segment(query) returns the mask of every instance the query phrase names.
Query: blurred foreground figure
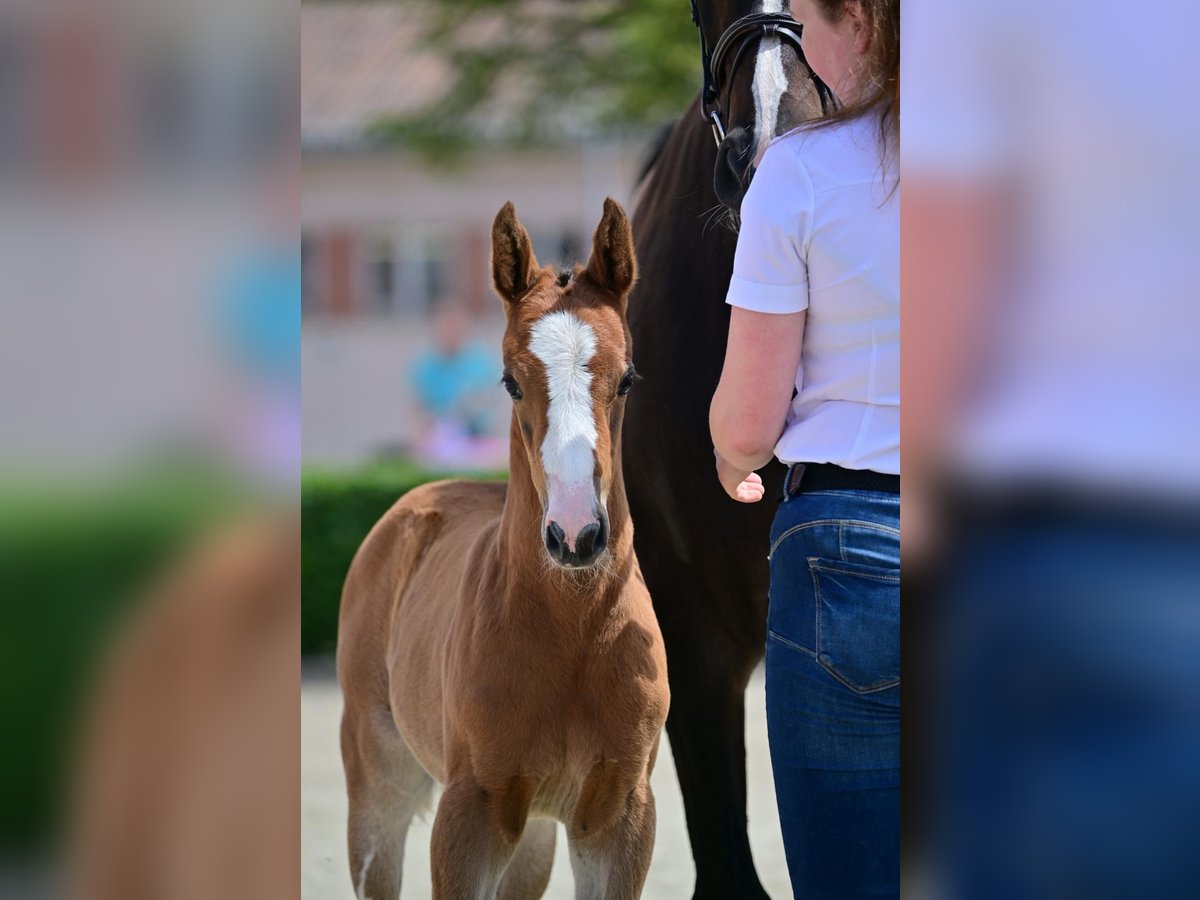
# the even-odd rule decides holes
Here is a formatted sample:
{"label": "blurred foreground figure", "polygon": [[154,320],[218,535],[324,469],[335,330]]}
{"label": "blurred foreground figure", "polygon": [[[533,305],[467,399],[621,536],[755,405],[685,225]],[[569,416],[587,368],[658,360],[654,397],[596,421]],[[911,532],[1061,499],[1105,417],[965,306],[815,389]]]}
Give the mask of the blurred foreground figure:
{"label": "blurred foreground figure", "polygon": [[[0,581],[3,585],[4,745],[17,763],[1,766],[2,895],[10,873],[35,886],[63,881],[50,835],[64,806],[74,815],[71,883],[81,898],[295,896],[297,832],[296,655],[299,611],[294,526],[269,519],[225,527],[180,562],[149,598],[138,588],[205,525],[294,489],[299,469],[299,211],[294,9],[271,0],[207,3],[52,0],[5,5],[0,32],[0,450]],[[63,800],[62,757],[79,758],[78,797]],[[118,647],[105,643],[118,619],[131,623]],[[135,594],[147,601],[127,620]],[[95,679],[97,655],[109,660]]]}
{"label": "blurred foreground figure", "polygon": [[71,896],[80,900],[216,900],[295,898],[299,892],[299,795],[298,708],[293,701],[299,678],[299,545],[297,523],[266,521],[241,523],[218,532],[170,571],[114,649],[85,730],[70,874]]}
{"label": "blurred foreground figure", "polygon": [[[906,719],[906,789],[936,771],[940,782],[905,799],[906,815],[933,803],[931,881],[951,897],[1195,897],[1200,875],[1200,519],[1200,375],[1197,246],[1197,63],[1190,46],[1196,15],[1169,4],[1170,28],[1113,9],[1056,3],[956,4],[916,0],[906,7],[903,251],[905,311],[905,540],[906,590],[935,582],[941,590],[907,603],[905,667],[936,701],[936,722]],[[937,746],[921,745],[928,730]]]}

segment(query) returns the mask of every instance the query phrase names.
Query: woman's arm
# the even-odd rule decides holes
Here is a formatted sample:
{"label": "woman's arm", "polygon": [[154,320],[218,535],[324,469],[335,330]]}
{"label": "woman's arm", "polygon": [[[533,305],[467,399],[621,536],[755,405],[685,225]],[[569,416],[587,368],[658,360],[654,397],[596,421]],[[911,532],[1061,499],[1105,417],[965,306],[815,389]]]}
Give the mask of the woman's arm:
{"label": "woman's arm", "polygon": [[710,431],[718,458],[718,472],[727,491],[740,500],[727,484],[734,473],[747,474],[769,462],[784,426],[800,362],[806,312],[776,314],[755,312],[735,307],[732,311],[724,368],[710,408]]}
{"label": "woman's arm", "polygon": [[793,150],[782,142],[768,148],[743,201],[733,272],[726,301],[732,308],[723,372],[710,407],[710,430],[717,458],[717,474],[728,495],[743,502],[755,502],[763,496],[761,480],[752,471],[769,462],[785,424],[799,365],[808,301],[807,250],[814,199],[812,181]]}

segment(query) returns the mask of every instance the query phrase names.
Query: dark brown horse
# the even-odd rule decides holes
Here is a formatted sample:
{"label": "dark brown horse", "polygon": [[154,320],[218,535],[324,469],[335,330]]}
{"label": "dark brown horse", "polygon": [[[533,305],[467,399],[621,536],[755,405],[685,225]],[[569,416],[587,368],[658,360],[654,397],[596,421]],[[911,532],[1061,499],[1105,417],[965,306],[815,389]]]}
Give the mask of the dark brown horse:
{"label": "dark brown horse", "polygon": [[[717,221],[739,205],[753,172],[753,160],[771,137],[819,114],[831,98],[815,83],[797,43],[769,27],[748,29],[744,16],[767,13],[786,15],[786,2],[699,1],[693,10],[709,57],[727,31],[732,35],[702,94],[673,127],[640,185],[633,227],[641,274],[628,318],[643,382],[630,398],[624,429],[627,489],[635,528],[635,545],[666,643],[672,704],[666,726],[682,789],[697,877],[694,897],[751,900],[766,897],[754,867],[747,834],[743,695],[751,673],[764,653],[768,591],[767,542],[775,503],[739,504],[726,497],[716,478],[707,414],[723,363],[730,314],[724,300],[732,270],[736,233]],[[718,149],[701,104],[711,107],[718,102],[725,136]],[[762,473],[770,497],[777,497],[783,468],[775,463]]]}

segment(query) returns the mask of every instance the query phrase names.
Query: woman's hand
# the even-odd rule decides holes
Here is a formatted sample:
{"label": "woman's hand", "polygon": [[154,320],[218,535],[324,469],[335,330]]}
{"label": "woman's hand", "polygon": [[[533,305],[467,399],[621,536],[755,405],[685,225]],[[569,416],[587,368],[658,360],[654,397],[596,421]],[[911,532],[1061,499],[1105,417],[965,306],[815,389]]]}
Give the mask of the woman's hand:
{"label": "woman's hand", "polygon": [[760,501],[766,493],[761,478],[756,472],[740,470],[720,456],[718,452],[714,450],[718,478],[725,491],[732,499],[745,503],[752,503]]}

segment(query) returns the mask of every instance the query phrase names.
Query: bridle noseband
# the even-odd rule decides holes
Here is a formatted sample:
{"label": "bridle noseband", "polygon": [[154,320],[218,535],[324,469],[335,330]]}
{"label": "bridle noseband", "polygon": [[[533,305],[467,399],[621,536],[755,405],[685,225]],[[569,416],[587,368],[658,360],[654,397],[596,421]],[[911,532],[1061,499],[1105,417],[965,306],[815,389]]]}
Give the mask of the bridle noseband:
{"label": "bridle noseband", "polygon": [[747,48],[770,36],[776,36],[792,45],[801,61],[809,71],[825,111],[836,109],[836,100],[827,86],[811,71],[801,45],[802,25],[788,15],[771,13],[753,13],[737,19],[722,34],[716,44],[710,51],[699,13],[698,0],[691,0],[691,14],[700,36],[704,82],[701,103],[701,117],[711,125],[715,142],[719,147],[726,133],[721,111],[722,75],[726,70],[727,57],[733,52],[732,63],[728,68],[729,82],[733,80],[740,62]]}

